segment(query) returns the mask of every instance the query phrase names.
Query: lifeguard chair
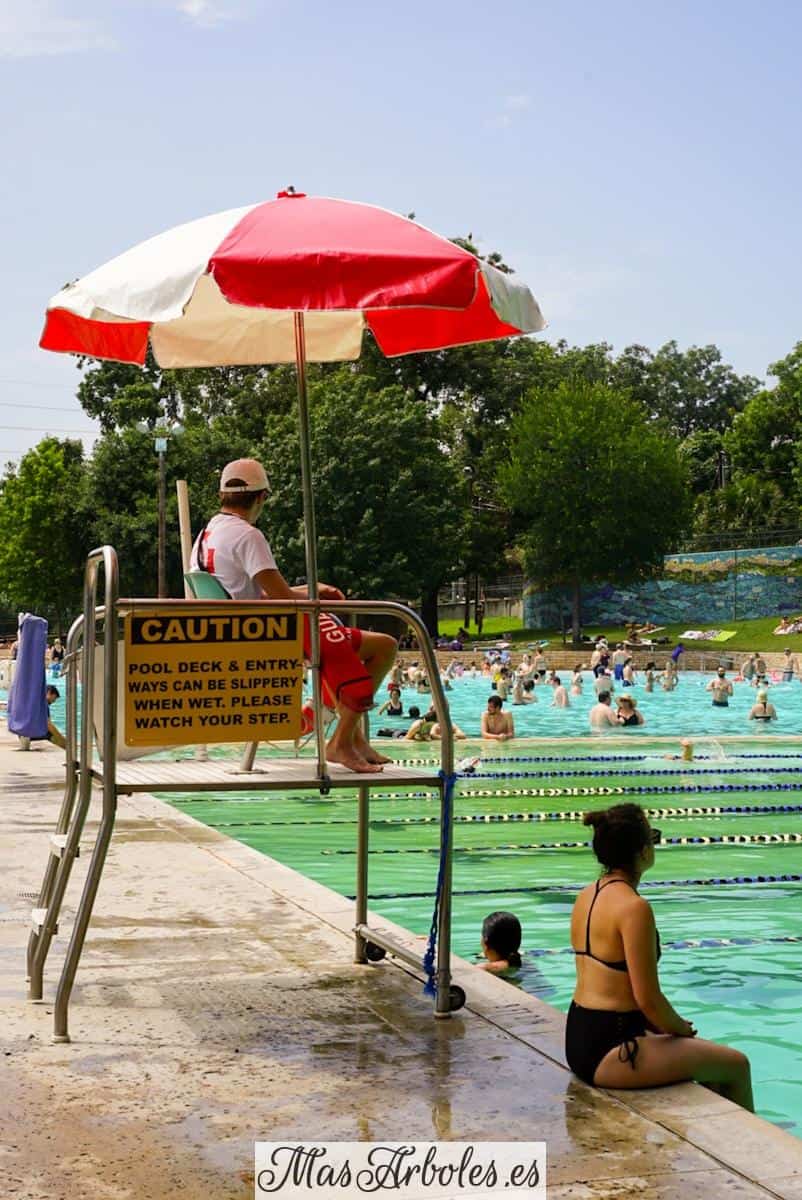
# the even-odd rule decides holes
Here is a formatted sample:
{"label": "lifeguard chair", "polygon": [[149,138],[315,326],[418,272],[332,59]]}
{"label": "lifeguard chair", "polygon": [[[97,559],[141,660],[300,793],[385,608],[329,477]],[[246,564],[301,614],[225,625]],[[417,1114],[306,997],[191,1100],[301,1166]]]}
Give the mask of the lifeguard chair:
{"label": "lifeguard chair", "polygon": [[[358,793],[354,958],[357,963],[377,962],[388,953],[429,975],[436,1017],[446,1017],[466,1002],[463,990],[451,984],[450,961],[453,752],[450,718],[431,641],[416,612],[395,602],[349,601],[337,611],[398,617],[415,630],[431,681],[432,699],[443,733],[438,773],[388,764],[380,774],[365,775],[326,761],[320,720],[314,754],[256,759],[258,731],[238,765],[221,759],[168,761],[146,757],[157,749],[249,739],[237,735],[271,723],[222,720],[239,713],[226,699],[247,694],[247,680],[234,690],[221,685],[248,672],[230,650],[238,637],[254,649],[249,662],[265,661],[262,650],[269,635],[273,646],[295,646],[295,653],[274,654],[272,660],[293,664],[277,674],[282,698],[278,727],[292,736],[300,724],[302,659],[300,639],[301,614],[317,615],[324,606],[320,601],[235,601],[228,599],[218,581],[202,572],[190,573],[194,600],[120,599],[118,592],[118,562],[112,546],[92,550],[86,563],[83,613],[69,631],[66,649],[66,778],[64,795],[32,924],[28,948],[29,999],[42,1000],[44,969],[96,783],[102,788],[101,820],[58,985],[54,1013],[54,1041],[67,1043],[69,1002],[115,822],[118,795],[139,792],[256,792],[356,788]],[[368,924],[369,789],[390,784],[397,789],[427,787],[440,792],[440,862],[435,890],[436,934],[424,963],[406,947]],[[166,679],[199,678],[202,687],[185,693],[198,703],[181,703],[182,690],[155,693],[171,703],[143,708],[138,725],[133,699],[151,694],[132,690],[132,681],[146,680],[157,663],[177,668]],[[77,665],[81,662],[82,708],[79,731],[77,715]],[[102,565],[105,585],[104,605],[97,607],[98,573]],[[242,705],[242,717],[259,714]],[[217,687],[203,686],[203,678],[216,680]]]}

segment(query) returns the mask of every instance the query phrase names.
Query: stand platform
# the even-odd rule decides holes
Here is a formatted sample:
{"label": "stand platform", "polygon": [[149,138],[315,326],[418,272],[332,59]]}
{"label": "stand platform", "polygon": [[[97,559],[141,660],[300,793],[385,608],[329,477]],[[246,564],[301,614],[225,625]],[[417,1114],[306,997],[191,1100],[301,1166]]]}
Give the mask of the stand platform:
{"label": "stand platform", "polygon": [[[236,762],[190,760],[176,761],[158,760],[117,762],[116,767],[116,792],[128,794],[137,792],[265,791],[320,789],[321,781],[316,775],[316,759],[292,757],[259,761],[251,771],[243,771]],[[331,789],[396,786],[406,788],[423,785],[437,790],[440,783],[434,763],[431,771],[387,764],[379,774],[358,773],[336,763],[327,764]],[[92,765],[92,778],[102,783],[104,765],[96,760]]]}

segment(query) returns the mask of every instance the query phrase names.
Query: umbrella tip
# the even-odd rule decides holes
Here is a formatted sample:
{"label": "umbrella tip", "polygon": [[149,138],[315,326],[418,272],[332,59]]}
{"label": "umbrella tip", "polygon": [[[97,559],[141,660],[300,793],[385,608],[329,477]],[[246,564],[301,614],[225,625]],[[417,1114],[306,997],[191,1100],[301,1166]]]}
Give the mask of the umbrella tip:
{"label": "umbrella tip", "polygon": [[306,194],[302,192],[298,192],[291,184],[286,189],[278,192],[277,194],[277,198],[303,198]]}

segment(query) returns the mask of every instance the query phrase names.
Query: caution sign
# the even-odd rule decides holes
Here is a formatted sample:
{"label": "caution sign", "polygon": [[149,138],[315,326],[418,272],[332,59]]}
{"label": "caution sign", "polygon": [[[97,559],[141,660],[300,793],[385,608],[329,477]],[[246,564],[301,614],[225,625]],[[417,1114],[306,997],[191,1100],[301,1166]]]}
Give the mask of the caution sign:
{"label": "caution sign", "polygon": [[125,743],[130,746],[255,741],[266,738],[289,740],[300,735],[303,671],[301,615],[296,612],[266,611],[238,605],[232,614],[193,603],[185,609],[159,610],[139,609],[125,616]]}

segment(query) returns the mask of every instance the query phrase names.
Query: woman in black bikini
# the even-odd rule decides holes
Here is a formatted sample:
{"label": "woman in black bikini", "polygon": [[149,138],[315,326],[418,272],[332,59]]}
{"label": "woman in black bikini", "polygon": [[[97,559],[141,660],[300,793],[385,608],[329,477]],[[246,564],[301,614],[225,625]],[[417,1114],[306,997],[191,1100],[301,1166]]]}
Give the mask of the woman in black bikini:
{"label": "woman in black bikini", "polygon": [[593,851],[605,870],[600,879],[579,892],[571,917],[571,940],[576,958],[577,983],[566,1026],[566,1058],[571,1070],[588,1084],[616,1088],[643,1088],[690,1080],[706,1084],[753,1112],[750,1066],[748,1058],[739,1051],[697,1038],[693,1025],[679,1016],[660,990],[657,967],[661,949],[651,907],[636,891],[642,874],[654,864],[654,845],[660,841],[659,831],[651,829],[643,810],[636,804],[622,804],[605,811],[585,814],[584,823],[593,827]]}
{"label": "woman in black bikini", "polygon": [[777,718],[776,710],[773,704],[768,703],[768,696],[766,690],[761,690],[757,692],[756,703],[749,712],[748,717],[749,720],[768,722]]}

